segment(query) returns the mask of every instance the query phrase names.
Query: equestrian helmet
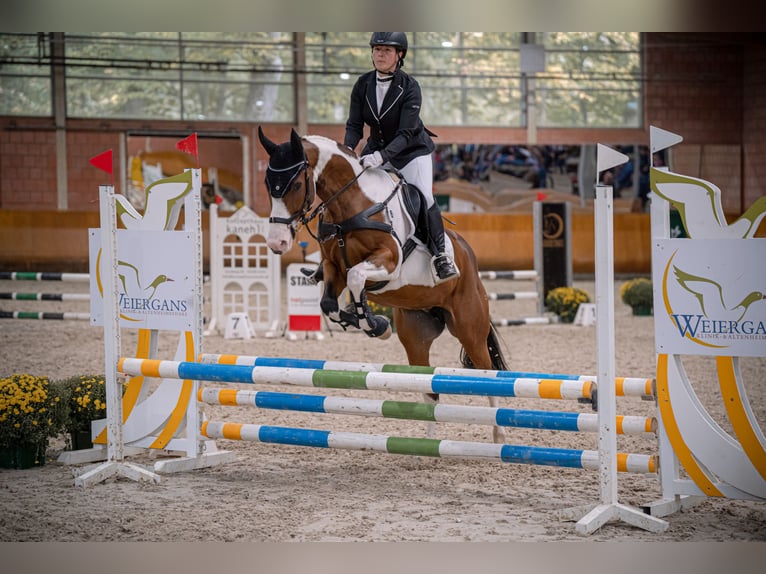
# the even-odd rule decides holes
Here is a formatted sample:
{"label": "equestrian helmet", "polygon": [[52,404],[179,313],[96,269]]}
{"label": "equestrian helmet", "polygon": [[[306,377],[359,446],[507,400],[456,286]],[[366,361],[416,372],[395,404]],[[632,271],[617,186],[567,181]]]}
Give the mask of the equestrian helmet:
{"label": "equestrian helmet", "polygon": [[402,64],[407,52],[408,46],[407,35],[403,32],[373,32],[371,36],[369,44],[371,48],[380,45],[397,47],[397,50],[402,52],[399,62],[400,66]]}

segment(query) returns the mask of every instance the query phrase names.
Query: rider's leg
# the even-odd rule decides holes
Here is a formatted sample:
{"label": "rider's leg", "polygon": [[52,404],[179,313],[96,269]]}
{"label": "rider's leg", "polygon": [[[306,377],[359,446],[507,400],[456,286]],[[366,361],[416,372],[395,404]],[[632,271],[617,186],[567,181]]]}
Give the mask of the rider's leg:
{"label": "rider's leg", "polygon": [[436,284],[455,278],[459,277],[459,271],[452,260],[446,252],[445,246],[444,230],[441,211],[435,202],[428,210],[427,214],[429,237],[429,248],[432,254],[432,258],[431,262],[433,275]]}
{"label": "rider's leg", "polygon": [[428,211],[428,224],[429,238],[428,247],[432,254],[431,269],[436,284],[458,277],[459,271],[445,249],[444,229],[440,211],[433,197],[432,185],[433,171],[431,155],[417,157],[405,166],[400,171],[406,181],[418,187],[424,197]]}

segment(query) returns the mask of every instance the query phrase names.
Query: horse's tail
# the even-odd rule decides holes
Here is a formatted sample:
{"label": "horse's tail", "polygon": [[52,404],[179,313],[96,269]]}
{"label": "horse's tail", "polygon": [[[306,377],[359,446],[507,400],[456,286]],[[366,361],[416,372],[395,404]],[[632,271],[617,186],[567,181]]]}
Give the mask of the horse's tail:
{"label": "horse's tail", "polygon": [[[502,345],[502,341],[494,324],[490,324],[490,330],[487,339],[487,348],[489,352],[491,360],[491,369],[496,370],[509,370],[509,367],[504,356]],[[475,368],[475,366],[463,348],[461,354],[460,358],[462,365],[466,368]]]}

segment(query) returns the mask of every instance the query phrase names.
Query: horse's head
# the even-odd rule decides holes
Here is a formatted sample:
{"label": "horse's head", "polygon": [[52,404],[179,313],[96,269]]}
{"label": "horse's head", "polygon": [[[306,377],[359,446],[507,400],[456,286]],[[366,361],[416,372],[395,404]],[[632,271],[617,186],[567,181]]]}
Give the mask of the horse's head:
{"label": "horse's head", "polygon": [[281,144],[277,144],[268,139],[259,125],[258,132],[259,139],[270,158],[266,173],[265,182],[270,195],[271,207],[267,244],[272,251],[278,254],[288,251],[291,247],[297,228],[301,224],[301,219],[309,210],[313,202],[313,188],[310,184],[308,173],[308,163],[301,139],[295,130],[291,131],[291,140]]}

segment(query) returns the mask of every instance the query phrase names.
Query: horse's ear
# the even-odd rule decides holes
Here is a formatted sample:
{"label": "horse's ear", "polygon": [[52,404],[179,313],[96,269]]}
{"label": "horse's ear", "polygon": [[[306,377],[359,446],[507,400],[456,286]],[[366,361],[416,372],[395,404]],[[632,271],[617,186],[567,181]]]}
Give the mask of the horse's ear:
{"label": "horse's ear", "polygon": [[277,148],[277,144],[268,139],[263,132],[261,126],[258,126],[258,136],[260,141],[267,153],[271,156],[276,148]]}
{"label": "horse's ear", "polygon": [[304,156],[304,150],[302,142],[300,135],[296,132],[294,128],[291,131],[291,143],[294,153],[299,156]]}

